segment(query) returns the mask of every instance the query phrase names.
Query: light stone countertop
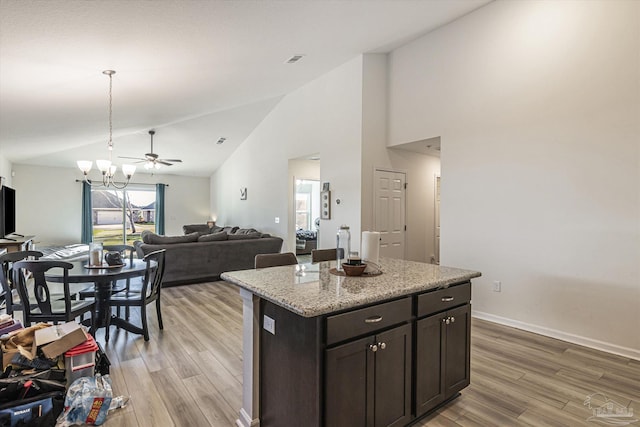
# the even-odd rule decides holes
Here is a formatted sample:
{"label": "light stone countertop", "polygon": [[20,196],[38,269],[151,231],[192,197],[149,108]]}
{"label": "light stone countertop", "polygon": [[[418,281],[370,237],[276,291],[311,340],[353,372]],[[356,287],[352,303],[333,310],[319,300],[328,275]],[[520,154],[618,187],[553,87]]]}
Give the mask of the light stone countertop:
{"label": "light stone countertop", "polygon": [[384,258],[380,262],[383,274],[376,276],[347,277],[334,275],[329,272],[330,268],[335,266],[335,261],[312,264],[302,264],[222,273],[221,278],[289,310],[294,313],[304,317],[314,317],[429,290],[448,287],[449,285],[468,281],[473,278],[481,276],[480,272],[417,262]]}

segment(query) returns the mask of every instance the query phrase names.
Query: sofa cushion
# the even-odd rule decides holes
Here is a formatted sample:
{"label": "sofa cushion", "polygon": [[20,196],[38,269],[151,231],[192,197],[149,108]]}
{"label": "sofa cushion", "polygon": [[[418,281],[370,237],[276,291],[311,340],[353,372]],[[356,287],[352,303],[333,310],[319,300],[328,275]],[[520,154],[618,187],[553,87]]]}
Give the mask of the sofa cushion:
{"label": "sofa cushion", "polygon": [[229,239],[228,238],[228,236],[226,232],[222,231],[220,232],[212,233],[210,234],[202,235],[198,238],[198,242],[220,241]]}
{"label": "sofa cushion", "polygon": [[182,243],[195,242],[198,240],[199,234],[195,232],[182,236],[165,236],[156,234],[147,230],[146,230],[141,233],[141,238],[144,243],[153,244],[167,244]]}
{"label": "sofa cushion", "polygon": [[189,225],[183,225],[183,231],[185,235],[190,234],[196,231],[199,235],[203,235],[208,234],[211,232],[211,228],[206,224],[191,224]]}
{"label": "sofa cushion", "polygon": [[254,232],[256,233],[238,234],[229,234],[228,236],[228,240],[237,240],[254,239],[258,239],[262,237],[262,233],[258,232]]}

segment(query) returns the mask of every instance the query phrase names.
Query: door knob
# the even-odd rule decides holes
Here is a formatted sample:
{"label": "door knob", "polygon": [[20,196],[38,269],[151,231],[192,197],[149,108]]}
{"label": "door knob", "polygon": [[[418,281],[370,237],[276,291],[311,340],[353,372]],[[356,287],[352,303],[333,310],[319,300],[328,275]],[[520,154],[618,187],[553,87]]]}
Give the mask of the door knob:
{"label": "door knob", "polygon": [[450,317],[447,317],[445,320],[445,322],[447,325],[451,323],[449,322],[451,322]]}
{"label": "door knob", "polygon": [[374,344],[370,344],[372,345],[369,345],[370,350],[373,352],[377,352],[378,348],[378,345]]}
{"label": "door knob", "polygon": [[378,345],[381,350],[385,350],[386,348],[386,343],[382,342],[383,343],[378,343]]}
{"label": "door knob", "polygon": [[455,317],[452,316],[451,319],[451,323],[454,323],[455,321]]}

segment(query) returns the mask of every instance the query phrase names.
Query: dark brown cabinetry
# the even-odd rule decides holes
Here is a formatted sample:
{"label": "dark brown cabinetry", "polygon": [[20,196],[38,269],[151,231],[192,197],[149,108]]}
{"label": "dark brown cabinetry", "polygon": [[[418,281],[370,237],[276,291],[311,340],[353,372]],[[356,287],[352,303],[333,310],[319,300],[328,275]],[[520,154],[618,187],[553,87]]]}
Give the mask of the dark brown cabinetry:
{"label": "dark brown cabinetry", "polygon": [[[304,318],[268,301],[261,300],[260,332],[260,424],[264,427],[298,425],[322,427],[396,427],[405,426],[449,399],[469,384],[470,318],[470,283],[466,282],[446,289],[414,294],[401,298],[324,316]],[[264,320],[269,320],[270,326],[265,329]]]}
{"label": "dark brown cabinetry", "polygon": [[334,427],[370,426],[381,427],[406,425],[411,420],[411,324],[405,324],[390,330],[326,350],[326,388],[325,425]]}
{"label": "dark brown cabinetry", "polygon": [[[428,303],[424,301],[429,308],[423,312],[427,317],[417,320],[416,325],[416,376],[415,380],[416,394],[416,416],[421,416],[443,402],[452,397],[470,383],[470,286],[462,285],[458,288],[447,292],[439,291],[432,294],[423,294],[419,298],[429,299]],[[442,307],[449,307],[452,303],[463,304],[455,308],[438,312]],[[430,310],[438,313],[434,314]]]}

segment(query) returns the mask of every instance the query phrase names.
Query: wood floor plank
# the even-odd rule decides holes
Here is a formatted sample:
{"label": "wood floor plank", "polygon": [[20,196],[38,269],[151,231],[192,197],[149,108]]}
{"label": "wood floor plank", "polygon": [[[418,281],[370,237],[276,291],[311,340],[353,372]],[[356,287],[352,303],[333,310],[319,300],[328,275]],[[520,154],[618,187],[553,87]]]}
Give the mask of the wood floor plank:
{"label": "wood floor plank", "polygon": [[132,359],[121,362],[117,368],[122,370],[128,390],[131,394],[131,399],[130,404],[133,408],[139,426],[148,427],[164,426],[169,427],[174,426],[166,402],[162,400],[160,395],[151,377],[152,373],[147,371],[143,359]]}
{"label": "wood floor plank", "polygon": [[225,427],[233,425],[237,416],[239,405],[241,405],[241,401],[228,402],[209,379],[203,375],[200,375],[183,380],[191,397],[196,405],[202,410],[203,414],[207,421],[209,426],[218,427]]}
{"label": "wood floor plank", "polygon": [[168,411],[175,426],[179,427],[204,426],[208,425],[206,418],[188,391],[187,387],[172,368],[150,373],[152,380],[155,385],[158,392]]}
{"label": "wood floor plank", "polygon": [[[100,330],[97,335],[111,361],[112,380],[116,394],[131,394],[131,406],[113,412],[105,422],[106,427],[234,426],[241,404],[242,382],[242,303],[237,287],[222,281],[164,288],[162,292],[164,331],[159,331],[154,308],[149,314],[151,340],[145,343],[141,336],[112,328],[110,344],[104,345],[104,331]],[[556,426],[594,426],[586,420],[592,413],[583,403],[589,394],[599,392],[640,414],[640,362],[540,335],[473,318],[471,332],[471,385],[456,399],[414,425],[419,427]],[[139,312],[133,311],[131,320],[139,323]]]}

